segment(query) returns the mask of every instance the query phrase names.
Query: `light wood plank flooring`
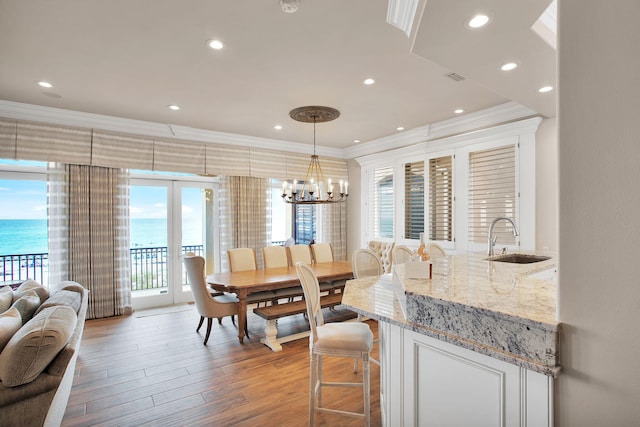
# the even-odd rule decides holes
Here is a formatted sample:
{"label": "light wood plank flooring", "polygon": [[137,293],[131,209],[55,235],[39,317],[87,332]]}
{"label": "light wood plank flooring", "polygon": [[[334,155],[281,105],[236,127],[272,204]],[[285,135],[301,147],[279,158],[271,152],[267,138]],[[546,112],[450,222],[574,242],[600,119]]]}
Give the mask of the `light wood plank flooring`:
{"label": "light wood plank flooring", "polygon": [[[308,422],[309,355],[307,338],[284,344],[282,352],[275,353],[259,342],[263,335],[264,320],[250,313],[248,319],[250,337],[242,346],[237,339],[237,330],[226,317],[221,326],[214,322],[208,346],[203,345],[206,322],[199,334],[195,332],[199,317],[193,305],[183,306],[113,318],[87,321],[77,364],[73,387],[62,426],[305,426]],[[326,390],[322,397],[326,405],[352,411],[362,411],[362,389],[339,388]],[[324,379],[336,381],[354,380],[353,359],[338,358],[324,358]],[[379,398],[379,367],[371,363],[371,426],[381,426]],[[318,415],[316,426],[362,426],[361,420],[326,414]],[[292,332],[308,326],[303,316],[299,315],[279,320],[279,330]],[[377,338],[377,323],[369,321],[370,326]],[[372,355],[377,358],[377,343]]]}

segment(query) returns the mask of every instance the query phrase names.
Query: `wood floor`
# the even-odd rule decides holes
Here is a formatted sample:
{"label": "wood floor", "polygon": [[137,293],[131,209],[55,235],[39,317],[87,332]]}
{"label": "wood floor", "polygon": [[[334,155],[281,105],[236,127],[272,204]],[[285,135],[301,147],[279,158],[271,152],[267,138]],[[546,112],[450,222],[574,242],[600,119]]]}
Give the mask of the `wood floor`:
{"label": "wood floor", "polygon": [[[283,351],[275,353],[259,342],[263,335],[264,320],[250,313],[248,317],[250,338],[242,345],[237,341],[237,330],[226,317],[221,325],[214,323],[208,345],[202,345],[206,324],[196,333],[199,317],[193,305],[184,305],[165,310],[135,313],[131,316],[87,321],[76,368],[76,375],[62,426],[304,426],[308,424],[309,355],[307,338],[283,344]],[[325,405],[351,411],[362,411],[362,390],[355,388],[334,388],[324,392],[322,401]],[[353,360],[341,358],[325,358],[323,368],[325,379],[339,381],[354,380]],[[379,367],[371,363],[371,426],[381,426],[379,398]],[[363,425],[361,420],[330,414],[318,415],[316,425],[329,426]],[[286,332],[306,327],[306,320],[301,315],[279,320],[279,329]],[[377,323],[369,321],[372,330],[377,338]],[[371,356],[377,357],[377,343]]]}

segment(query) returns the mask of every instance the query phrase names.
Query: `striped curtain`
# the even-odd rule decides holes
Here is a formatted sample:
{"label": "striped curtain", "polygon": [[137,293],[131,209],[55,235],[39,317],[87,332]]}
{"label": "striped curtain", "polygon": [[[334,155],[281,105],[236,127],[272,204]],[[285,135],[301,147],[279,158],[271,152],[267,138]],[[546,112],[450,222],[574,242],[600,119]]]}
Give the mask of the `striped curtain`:
{"label": "striped curtain", "polygon": [[48,178],[50,282],[53,288],[63,280],[73,280],[83,285],[90,291],[87,319],[100,318],[131,313],[130,266],[129,245],[129,181],[127,170],[91,166],[50,163]]}
{"label": "striped curtain", "polygon": [[322,220],[322,238],[321,242],[331,243],[333,250],[335,260],[348,260],[347,253],[347,232],[346,209],[346,202],[337,203],[322,205],[321,222]]}
{"label": "striped curtain", "polygon": [[240,176],[222,176],[221,180],[220,195],[220,231],[221,261],[222,271],[229,271],[227,250],[235,248],[244,247],[254,248],[256,252],[258,268],[263,268],[261,248],[270,245],[271,223],[271,189],[266,179]]}

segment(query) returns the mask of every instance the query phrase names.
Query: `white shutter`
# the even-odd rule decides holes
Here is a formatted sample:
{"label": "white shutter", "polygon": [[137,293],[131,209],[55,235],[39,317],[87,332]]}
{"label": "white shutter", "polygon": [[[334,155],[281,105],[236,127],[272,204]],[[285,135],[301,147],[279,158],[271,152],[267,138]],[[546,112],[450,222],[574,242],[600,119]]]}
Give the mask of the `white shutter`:
{"label": "white shutter", "polygon": [[453,240],[453,156],[449,155],[444,157],[433,158],[429,160],[429,228],[428,234],[429,240],[436,241],[447,241],[449,242]]}
{"label": "white shutter", "polygon": [[408,163],[404,164],[405,186],[405,229],[404,234],[406,239],[419,239],[420,235],[425,229],[425,182],[424,178],[425,170],[425,164],[423,160],[418,162]]}
{"label": "white shutter", "polygon": [[394,227],[393,220],[394,210],[393,171],[393,167],[383,167],[373,169],[373,179],[371,183],[371,194],[372,207],[371,211],[372,217],[372,238],[393,238],[393,231]]}
{"label": "white shutter", "polygon": [[[468,212],[469,234],[469,241],[476,243],[486,243],[488,238],[488,228],[495,217],[508,217],[518,223],[518,197],[517,180],[516,145],[509,145],[496,148],[469,153],[469,208]],[[509,245],[515,245],[516,241],[512,233],[512,225],[506,221],[499,221],[493,231],[498,234],[500,242]]]}

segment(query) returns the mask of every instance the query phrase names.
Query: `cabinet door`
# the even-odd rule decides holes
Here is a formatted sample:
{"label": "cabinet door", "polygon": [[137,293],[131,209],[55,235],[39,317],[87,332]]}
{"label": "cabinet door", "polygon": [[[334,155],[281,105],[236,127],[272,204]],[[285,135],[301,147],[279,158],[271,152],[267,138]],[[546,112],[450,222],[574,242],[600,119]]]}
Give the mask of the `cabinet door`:
{"label": "cabinet door", "polygon": [[520,382],[521,368],[505,362],[410,331],[404,330],[404,424],[408,426],[456,426],[471,425],[479,427],[484,426],[521,426],[521,393]]}

